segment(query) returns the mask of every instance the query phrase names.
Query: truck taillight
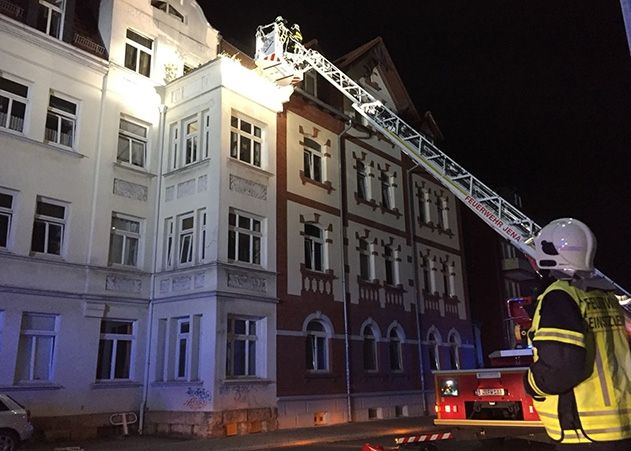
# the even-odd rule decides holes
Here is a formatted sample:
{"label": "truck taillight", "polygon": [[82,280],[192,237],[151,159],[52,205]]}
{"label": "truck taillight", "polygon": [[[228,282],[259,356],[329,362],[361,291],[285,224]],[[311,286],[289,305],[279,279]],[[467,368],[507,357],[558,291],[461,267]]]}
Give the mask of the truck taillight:
{"label": "truck taillight", "polygon": [[440,412],[440,406],[437,402],[437,404],[435,404],[435,412],[438,413]]}

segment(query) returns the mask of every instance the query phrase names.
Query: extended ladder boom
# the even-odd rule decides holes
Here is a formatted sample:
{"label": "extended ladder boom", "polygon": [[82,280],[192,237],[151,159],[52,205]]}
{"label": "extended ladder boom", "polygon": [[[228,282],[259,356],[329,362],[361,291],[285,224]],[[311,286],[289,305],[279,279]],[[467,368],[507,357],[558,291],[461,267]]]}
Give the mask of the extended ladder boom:
{"label": "extended ladder boom", "polygon": [[[352,107],[373,126],[398,146],[416,163],[426,170],[492,228],[525,254],[534,257],[534,250],[531,239],[542,229],[536,223],[445,154],[423,135],[408,124],[366,90],[315,50],[306,48],[294,39],[283,23],[273,23],[257,29],[257,53],[255,58],[258,64],[265,71],[282,73],[284,78],[288,78],[287,73],[293,72],[299,80],[306,70],[313,69],[333,85],[352,102]],[[599,275],[605,278],[626,296],[630,296],[628,292],[598,271]],[[276,76],[278,81],[282,76]]]}

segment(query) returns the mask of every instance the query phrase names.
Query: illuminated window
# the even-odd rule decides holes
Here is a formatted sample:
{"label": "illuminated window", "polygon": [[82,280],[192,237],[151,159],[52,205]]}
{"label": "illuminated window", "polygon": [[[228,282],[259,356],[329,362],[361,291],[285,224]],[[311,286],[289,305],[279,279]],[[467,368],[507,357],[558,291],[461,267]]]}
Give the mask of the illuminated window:
{"label": "illuminated window", "polygon": [[148,77],[150,76],[151,68],[152,51],[153,45],[153,40],[142,36],[129,29],[126,32],[125,64],[125,67]]}
{"label": "illuminated window", "polygon": [[120,120],[117,157],[117,161],[139,167],[145,167],[148,128],[136,122],[121,118]]}
{"label": "illuminated window", "polygon": [[394,371],[400,371],[403,369],[402,360],[402,347],[401,343],[402,341],[400,337],[396,327],[394,327],[390,330],[389,337],[389,347],[390,369]]}
{"label": "illuminated window", "polygon": [[240,212],[230,211],[229,216],[228,258],[231,260],[259,265],[261,264],[262,237],[263,237],[261,220]]}
{"label": "illuminated window", "polygon": [[62,22],[64,6],[64,0],[39,0],[38,11],[37,29],[57,39],[61,38]]}
{"label": "illuminated window", "polygon": [[55,315],[36,313],[24,313],[22,318],[21,329],[16,370],[16,378],[18,382],[51,382],[53,378],[53,370],[55,343],[57,336],[57,316]]}
{"label": "illuminated window", "polygon": [[112,217],[111,235],[110,239],[109,260],[110,265],[115,264],[129,266],[137,266],[139,253],[140,240],[141,236],[140,233],[141,223],[137,220],[114,213]]}
{"label": "illuminated window", "polygon": [[322,182],[322,162],[321,145],[311,139],[304,137],[304,143],[303,158],[304,166],[303,171],[305,176],[319,182]]}
{"label": "illuminated window", "polygon": [[63,243],[67,207],[54,201],[42,200],[40,197],[37,202],[32,237],[32,242],[31,251],[41,253],[55,255],[61,255]]}
{"label": "illuminated window", "polygon": [[230,316],[228,319],[226,361],[226,376],[230,378],[243,377],[253,377],[257,376],[257,325],[258,321],[254,319],[236,316]]}
{"label": "illuminated window", "polygon": [[306,351],[306,366],[307,370],[315,372],[322,371],[328,371],[328,339],[325,327],[321,321],[317,320],[312,320],[307,324]]}
{"label": "illuminated window", "polygon": [[14,194],[7,191],[0,191],[0,248],[7,248],[9,245],[9,241],[11,230],[14,211]]}
{"label": "illuminated window", "polygon": [[28,93],[28,86],[8,78],[6,75],[0,75],[0,128],[3,128],[19,132],[23,132],[25,119]]}
{"label": "illuminated window", "polygon": [[369,195],[368,190],[368,183],[366,168],[363,162],[359,161],[356,161],[356,170],[357,192],[357,196],[361,199],[367,200]]}
{"label": "illuminated window", "polygon": [[262,146],[262,130],[259,126],[235,116],[231,116],[231,138],[230,153],[231,157],[261,168],[262,154],[261,156]]}
{"label": "illuminated window", "polygon": [[60,96],[51,94],[49,98],[49,104],[45,127],[45,138],[47,142],[57,144],[65,147],[72,148],[74,144],[74,140],[76,128],[77,116],[77,104]]}
{"label": "illuminated window", "polygon": [[363,366],[364,370],[369,371],[377,371],[377,338],[372,326],[367,324],[362,331],[363,341]]}
{"label": "illuminated window", "polygon": [[184,16],[175,8],[171,5],[165,1],[157,0],[152,0],[151,2],[152,6],[158,9],[167,13],[181,22],[184,22]]}
{"label": "illuminated window", "polygon": [[323,271],[323,233],[320,227],[310,224],[304,224],[304,240],[305,262],[305,267],[310,270],[319,271]]}
{"label": "illuminated window", "polygon": [[122,320],[101,320],[100,338],[97,361],[96,381],[130,380],[132,377],[132,363],[133,346],[135,341],[134,328],[134,322]]}

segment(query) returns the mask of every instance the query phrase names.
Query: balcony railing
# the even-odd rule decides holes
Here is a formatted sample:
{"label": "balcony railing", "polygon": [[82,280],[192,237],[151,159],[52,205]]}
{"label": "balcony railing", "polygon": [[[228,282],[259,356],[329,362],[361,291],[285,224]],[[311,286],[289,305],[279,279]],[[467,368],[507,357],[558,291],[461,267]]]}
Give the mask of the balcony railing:
{"label": "balcony railing", "polygon": [[84,50],[97,56],[104,57],[106,49],[89,38],[79,34],[75,32],[73,41],[74,45]]}
{"label": "balcony railing", "polygon": [[359,295],[359,302],[373,302],[379,305],[380,301],[379,292],[380,287],[379,282],[375,282],[364,280],[358,277]]}
{"label": "balcony railing", "polygon": [[301,296],[317,297],[318,300],[333,300],[333,282],[336,278],[331,270],[327,270],[326,272],[313,271],[308,269],[302,263],[301,265],[302,287]]}
{"label": "balcony railing", "polygon": [[403,299],[403,294],[405,291],[402,286],[391,286],[387,285],[384,287],[385,291],[385,296],[386,306],[394,306],[403,308],[404,304]]}
{"label": "balcony railing", "polygon": [[445,294],[443,298],[445,306],[445,316],[453,318],[458,318],[459,316],[458,307],[460,302],[456,296],[449,296]]}
{"label": "balcony railing", "polygon": [[440,313],[440,297],[438,293],[431,293],[427,291],[423,290],[422,294],[423,294],[425,310],[426,314],[427,312]]}
{"label": "balcony railing", "polygon": [[7,0],[0,0],[0,14],[8,16],[14,19],[19,20],[23,17],[24,9],[17,5]]}

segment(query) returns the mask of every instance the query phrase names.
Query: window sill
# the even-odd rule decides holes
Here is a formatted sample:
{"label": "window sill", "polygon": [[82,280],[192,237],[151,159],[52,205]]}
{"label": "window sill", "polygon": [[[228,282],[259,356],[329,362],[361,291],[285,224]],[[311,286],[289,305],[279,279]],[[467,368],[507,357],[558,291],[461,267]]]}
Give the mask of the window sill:
{"label": "window sill", "polygon": [[245,162],[244,162],[233,157],[228,157],[228,161],[230,165],[231,164],[238,166],[244,167],[266,176],[270,178],[274,176],[274,174],[260,167],[258,167],[249,163]]}
{"label": "window sill", "polygon": [[106,381],[102,382],[96,382],[91,384],[91,389],[100,389],[121,388],[134,388],[143,386],[140,383],[132,381]]}
{"label": "window sill", "polygon": [[226,385],[252,384],[259,384],[263,385],[270,384],[276,382],[269,379],[258,378],[252,377],[244,377],[240,378],[239,377],[235,378],[227,378],[220,382]]}
{"label": "window sill", "polygon": [[9,129],[0,128],[0,132],[8,137],[34,145],[46,151],[54,150],[66,155],[71,156],[77,158],[85,158],[85,155],[71,148],[63,146],[58,145],[58,144],[45,141],[44,142],[32,139],[23,133],[16,132]]}
{"label": "window sill", "polygon": [[59,390],[65,388],[61,385],[52,383],[18,383],[18,384],[6,386],[0,386],[0,392],[13,391],[22,391],[45,390]]}
{"label": "window sill", "polygon": [[71,155],[75,157],[76,157],[82,158],[86,156],[82,154],[78,152],[78,151],[71,147],[65,146],[52,142],[44,141],[44,145],[45,145],[49,148],[51,148],[60,152]]}
{"label": "window sill", "polygon": [[62,255],[44,253],[31,251],[29,254],[29,256],[37,258],[42,260],[51,261],[64,262],[65,260]]}
{"label": "window sill", "polygon": [[198,380],[193,381],[177,380],[170,380],[168,381],[156,381],[151,383],[151,387],[171,387],[192,386],[202,386],[204,381]]}
{"label": "window sill", "polygon": [[156,177],[156,174],[149,172],[147,169],[119,162],[114,162],[114,166],[119,168],[139,174],[146,176],[151,178]]}
{"label": "window sill", "polygon": [[206,158],[197,162],[182,166],[175,169],[170,169],[162,175],[166,177],[172,177],[172,176],[192,171],[202,166],[207,166],[210,162],[210,158]]}
{"label": "window sill", "polygon": [[305,185],[308,183],[315,186],[327,191],[327,194],[329,194],[336,189],[332,188],[332,183],[329,181],[323,181],[325,182],[318,181],[306,176],[305,175],[303,170],[299,170],[299,174],[302,184]]}

